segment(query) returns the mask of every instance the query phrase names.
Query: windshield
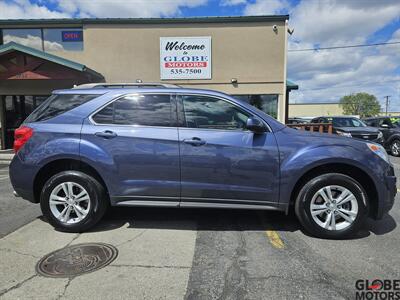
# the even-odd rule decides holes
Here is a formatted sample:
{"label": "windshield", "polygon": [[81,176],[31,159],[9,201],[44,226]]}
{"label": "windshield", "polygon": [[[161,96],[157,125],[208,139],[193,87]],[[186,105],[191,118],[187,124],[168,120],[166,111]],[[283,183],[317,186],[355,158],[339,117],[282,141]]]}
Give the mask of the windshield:
{"label": "windshield", "polygon": [[332,122],[334,127],[366,127],[367,125],[360,120],[356,118],[332,118]]}

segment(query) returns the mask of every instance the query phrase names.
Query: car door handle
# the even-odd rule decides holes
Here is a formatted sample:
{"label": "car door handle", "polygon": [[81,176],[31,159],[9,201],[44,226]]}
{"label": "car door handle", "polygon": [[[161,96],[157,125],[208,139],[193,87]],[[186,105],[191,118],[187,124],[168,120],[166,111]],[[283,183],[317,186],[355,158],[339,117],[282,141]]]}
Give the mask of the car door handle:
{"label": "car door handle", "polygon": [[184,138],[183,143],[189,144],[193,146],[201,146],[207,143],[205,142],[207,141],[202,140],[202,139],[195,137],[194,137],[190,139],[185,139]]}
{"label": "car door handle", "polygon": [[108,130],[101,132],[96,132],[95,135],[99,137],[105,138],[106,139],[110,139],[115,137],[118,135],[115,132]]}

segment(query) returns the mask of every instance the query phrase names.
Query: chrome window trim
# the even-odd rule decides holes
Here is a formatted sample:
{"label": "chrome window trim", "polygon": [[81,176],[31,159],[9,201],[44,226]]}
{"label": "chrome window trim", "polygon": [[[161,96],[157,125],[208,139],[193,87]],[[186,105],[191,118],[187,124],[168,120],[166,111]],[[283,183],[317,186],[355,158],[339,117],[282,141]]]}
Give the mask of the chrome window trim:
{"label": "chrome window trim", "polygon": [[[111,126],[132,127],[139,128],[143,127],[156,128],[172,128],[195,129],[190,127],[182,126],[160,126],[138,125],[116,124],[101,123],[97,123],[93,120],[93,116],[110,104],[124,97],[131,95],[144,95],[148,94],[159,95],[170,95],[170,97],[185,96],[183,95],[192,96],[204,96],[219,99],[227,102],[231,104],[236,107],[238,107],[248,113],[252,116],[258,117],[263,123],[266,127],[267,131],[265,132],[272,132],[272,130],[268,123],[260,116],[256,113],[250,110],[231,100],[226,98],[205,93],[203,94],[197,93],[161,92],[152,92],[148,91],[146,92],[129,93],[120,95],[113,99],[112,99],[100,107],[90,114],[88,118],[90,123],[95,126]],[[199,130],[225,131],[230,132],[252,132],[249,130],[228,130],[208,128],[201,128]],[[176,115],[179,112],[175,111]],[[171,99],[171,105],[172,103],[172,97]]]}
{"label": "chrome window trim", "polygon": [[[205,96],[222,100],[227,102],[231,104],[236,107],[240,107],[239,108],[252,116],[255,116],[259,118],[267,128],[267,132],[272,132],[272,130],[268,123],[261,117],[257,114],[252,111],[229,99],[223,97],[207,94],[186,93],[181,93],[177,92],[176,95],[179,96],[186,96],[184,95],[191,96]],[[228,130],[218,129],[204,128],[204,130],[209,130],[227,131],[231,132],[234,131],[245,132],[246,130]],[[185,127],[179,126],[179,128],[195,129],[197,129],[184,126]],[[203,128],[197,128],[198,129],[199,129],[203,130]],[[182,100],[182,105],[183,103],[183,98]],[[247,131],[251,132],[252,131],[248,130]]]}

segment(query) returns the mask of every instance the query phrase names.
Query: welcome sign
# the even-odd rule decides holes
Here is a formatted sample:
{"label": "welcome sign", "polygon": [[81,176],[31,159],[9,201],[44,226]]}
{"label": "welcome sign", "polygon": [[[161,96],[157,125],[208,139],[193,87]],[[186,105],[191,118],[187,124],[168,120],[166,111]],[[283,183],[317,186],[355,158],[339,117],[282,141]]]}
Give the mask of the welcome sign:
{"label": "welcome sign", "polygon": [[211,79],[211,37],[160,37],[160,75],[161,79]]}

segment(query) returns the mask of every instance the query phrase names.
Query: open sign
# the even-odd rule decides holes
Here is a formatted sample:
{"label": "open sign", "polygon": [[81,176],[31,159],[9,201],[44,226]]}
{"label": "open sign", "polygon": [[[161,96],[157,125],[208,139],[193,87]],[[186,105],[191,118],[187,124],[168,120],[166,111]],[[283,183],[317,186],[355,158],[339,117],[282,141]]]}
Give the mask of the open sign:
{"label": "open sign", "polygon": [[83,31],[63,31],[61,32],[62,36],[62,41],[65,42],[82,42],[83,40]]}

